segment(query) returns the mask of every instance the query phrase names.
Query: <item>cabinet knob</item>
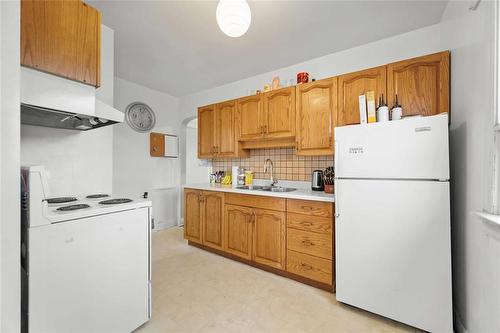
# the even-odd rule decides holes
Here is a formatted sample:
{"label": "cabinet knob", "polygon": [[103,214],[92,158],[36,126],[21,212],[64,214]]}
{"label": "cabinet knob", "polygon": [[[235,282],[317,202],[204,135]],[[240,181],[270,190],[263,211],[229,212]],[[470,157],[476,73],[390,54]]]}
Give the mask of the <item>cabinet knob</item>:
{"label": "cabinet knob", "polygon": [[315,244],[308,239],[304,240],[303,239],[302,244],[308,246],[312,246]]}
{"label": "cabinet knob", "polygon": [[312,270],[313,267],[310,265],[303,263],[302,262],[301,266],[303,269],[308,270]]}

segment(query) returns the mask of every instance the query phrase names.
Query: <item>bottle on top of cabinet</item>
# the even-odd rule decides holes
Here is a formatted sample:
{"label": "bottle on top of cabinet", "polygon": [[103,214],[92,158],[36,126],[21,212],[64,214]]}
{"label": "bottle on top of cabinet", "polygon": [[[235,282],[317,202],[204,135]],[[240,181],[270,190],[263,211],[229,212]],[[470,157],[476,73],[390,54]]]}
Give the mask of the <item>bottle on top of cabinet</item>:
{"label": "bottle on top of cabinet", "polygon": [[387,105],[384,99],[384,96],[383,93],[379,99],[379,105],[377,109],[377,122],[382,122],[389,121],[389,110]]}
{"label": "bottle on top of cabinet", "polygon": [[396,93],[395,98],[395,103],[392,109],[391,110],[391,120],[398,120],[402,119],[402,113],[403,111],[401,105],[399,105],[398,101],[398,97]]}

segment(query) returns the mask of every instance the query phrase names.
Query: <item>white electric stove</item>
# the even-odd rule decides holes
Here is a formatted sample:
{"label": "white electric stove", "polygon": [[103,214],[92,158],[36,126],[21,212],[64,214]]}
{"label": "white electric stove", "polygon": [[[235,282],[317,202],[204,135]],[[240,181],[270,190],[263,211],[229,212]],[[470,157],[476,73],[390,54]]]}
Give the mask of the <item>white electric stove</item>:
{"label": "white electric stove", "polygon": [[44,166],[34,166],[21,168],[22,202],[22,309],[23,315],[22,332],[130,332],[150,319],[151,313],[151,253],[151,224],[152,208],[151,201],[139,198],[126,198],[114,195],[102,194],[56,197],[51,197]]}

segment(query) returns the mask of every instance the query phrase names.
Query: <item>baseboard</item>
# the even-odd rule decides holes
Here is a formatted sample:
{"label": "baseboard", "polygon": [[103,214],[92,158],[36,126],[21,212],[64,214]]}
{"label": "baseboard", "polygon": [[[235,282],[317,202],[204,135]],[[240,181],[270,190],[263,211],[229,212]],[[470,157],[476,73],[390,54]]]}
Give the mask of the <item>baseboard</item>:
{"label": "baseboard", "polygon": [[460,316],[456,310],[454,308],[454,320],[453,318],[454,324],[454,331],[457,333],[467,333],[467,331]]}
{"label": "baseboard", "polygon": [[154,229],[155,230],[160,230],[169,228],[175,226],[177,226],[177,220],[167,220],[169,221],[156,222],[155,220]]}

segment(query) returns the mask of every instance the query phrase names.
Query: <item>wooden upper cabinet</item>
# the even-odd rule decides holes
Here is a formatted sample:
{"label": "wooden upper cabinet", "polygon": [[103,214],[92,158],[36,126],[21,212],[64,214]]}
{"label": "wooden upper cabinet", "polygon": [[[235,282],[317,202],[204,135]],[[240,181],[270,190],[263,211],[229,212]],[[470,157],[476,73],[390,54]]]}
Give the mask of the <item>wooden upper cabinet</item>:
{"label": "wooden upper cabinet", "polygon": [[333,128],[335,127],[337,115],[337,78],[335,77],[305,84],[298,85],[296,91],[296,104],[297,108],[296,127],[297,132],[296,139],[297,155],[332,155],[334,151],[333,146]]}
{"label": "wooden upper cabinet", "polygon": [[96,87],[100,86],[101,15],[99,11],[78,0],[21,0],[21,65],[70,79],[82,82]]}
{"label": "wooden upper cabinet", "polygon": [[378,105],[378,99],[383,93],[385,99],[386,93],[386,65],[378,67],[338,76],[338,107],[337,126],[356,124],[360,124],[359,109],[359,96],[369,91],[375,91],[376,105]]}
{"label": "wooden upper cabinet", "polygon": [[296,115],[295,87],[288,87],[264,93],[263,98],[264,120],[264,133],[266,138],[287,138],[295,136],[295,113]]}
{"label": "wooden upper cabinet", "polygon": [[202,221],[201,198],[201,191],[189,189],[185,189],[184,195],[185,199],[184,226],[184,238],[190,241],[202,244]]}
{"label": "wooden upper cabinet", "polygon": [[203,245],[221,250],[223,249],[223,234],[224,212],[224,194],[219,192],[203,191],[201,196],[203,215],[203,237],[202,235]]}
{"label": "wooden upper cabinet", "polygon": [[215,105],[210,105],[198,109],[198,158],[211,158],[214,156],[215,152]]}
{"label": "wooden upper cabinet", "polygon": [[225,204],[225,224],[224,226],[225,230],[224,234],[226,238],[224,243],[225,251],[248,260],[251,260],[252,256],[252,240],[253,230],[252,226],[253,216],[253,212],[252,208],[245,207]]}
{"label": "wooden upper cabinet", "polygon": [[253,140],[262,138],[264,127],[264,116],[262,98],[262,94],[259,94],[238,99],[237,104],[237,114],[238,138],[240,140]]}
{"label": "wooden upper cabinet", "polygon": [[165,136],[164,134],[151,132],[150,135],[150,156],[155,157],[161,157],[165,156]]}
{"label": "wooden upper cabinet", "polygon": [[254,209],[254,214],[253,221],[254,227],[253,234],[253,260],[256,262],[279,269],[285,269],[286,263],[286,214],[283,212],[279,212],[270,210]]}
{"label": "wooden upper cabinet", "polygon": [[235,122],[236,106],[235,101],[221,103],[216,105],[216,124],[215,128],[216,146],[215,151],[218,156],[236,156],[236,135],[235,130],[236,126]]}
{"label": "wooden upper cabinet", "polygon": [[420,115],[427,116],[449,111],[449,78],[450,74],[449,65],[449,51],[438,53],[393,63],[387,66],[387,77],[388,104],[391,108],[395,102],[395,96],[398,95],[398,101],[403,109],[403,116],[414,115]]}

